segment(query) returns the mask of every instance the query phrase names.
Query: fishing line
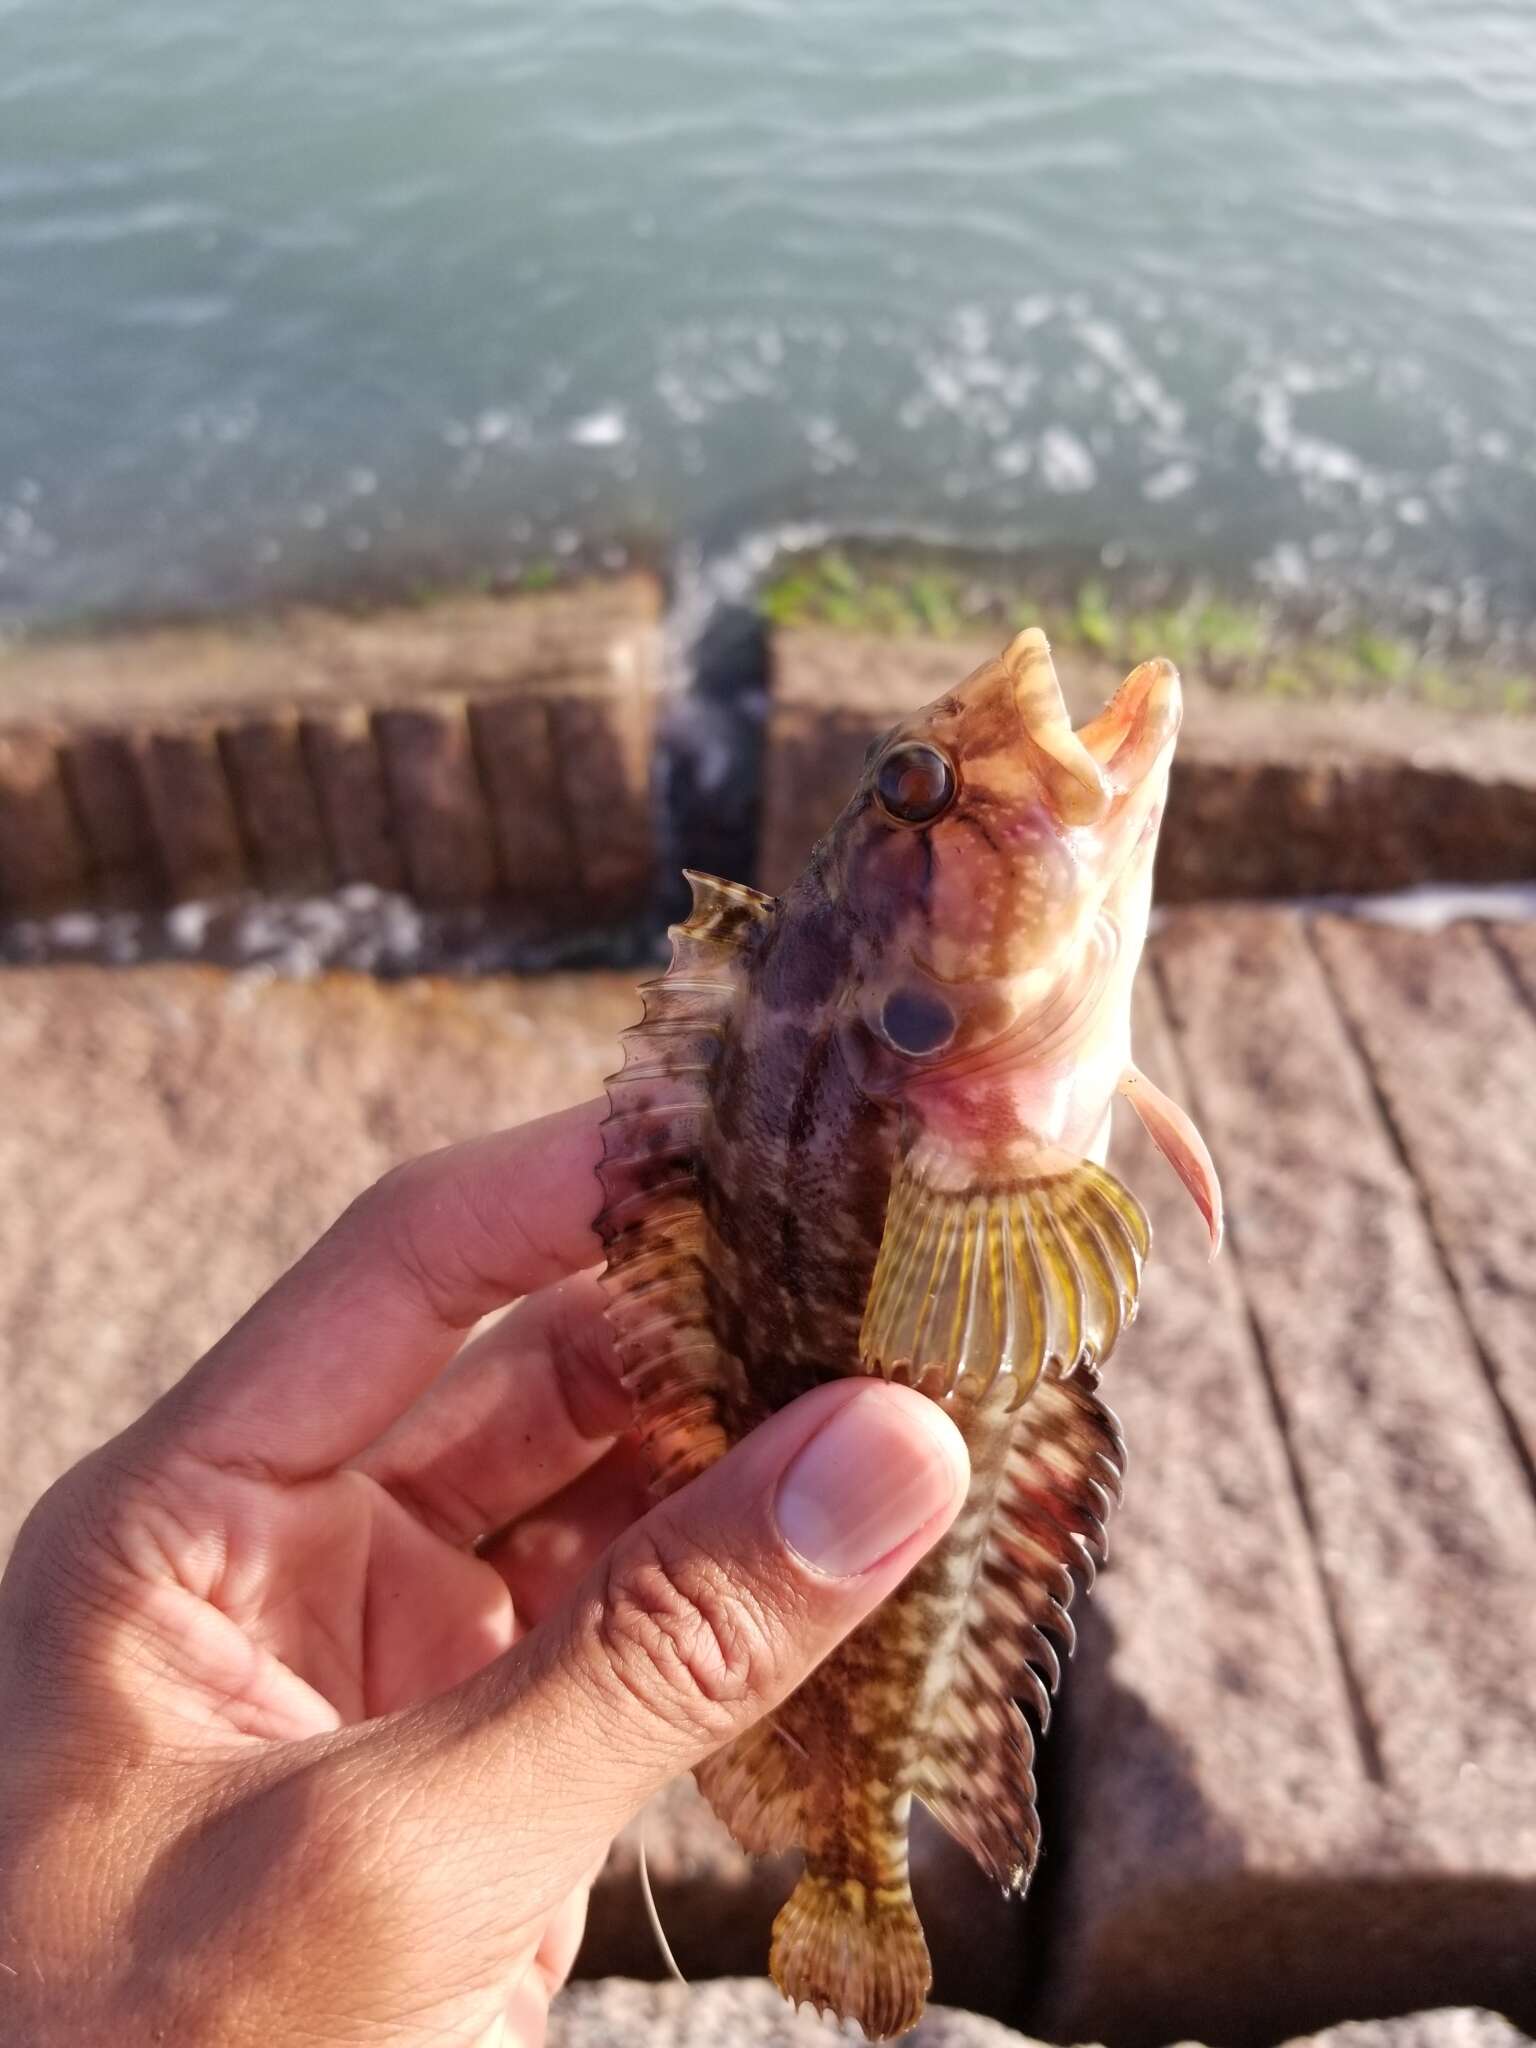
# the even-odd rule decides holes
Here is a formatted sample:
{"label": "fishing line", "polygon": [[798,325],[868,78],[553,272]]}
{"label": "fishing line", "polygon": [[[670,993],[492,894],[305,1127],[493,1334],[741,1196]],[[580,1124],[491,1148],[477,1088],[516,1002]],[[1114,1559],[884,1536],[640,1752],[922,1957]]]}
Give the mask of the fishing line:
{"label": "fishing line", "polygon": [[638,1861],[639,1878],[644,1905],[651,1929],[663,1961],[672,1979],[687,1989],[688,1981],[680,1969],[662,1925],[649,1874],[646,1837],[649,1825],[649,1816],[642,1816],[640,1827]]}

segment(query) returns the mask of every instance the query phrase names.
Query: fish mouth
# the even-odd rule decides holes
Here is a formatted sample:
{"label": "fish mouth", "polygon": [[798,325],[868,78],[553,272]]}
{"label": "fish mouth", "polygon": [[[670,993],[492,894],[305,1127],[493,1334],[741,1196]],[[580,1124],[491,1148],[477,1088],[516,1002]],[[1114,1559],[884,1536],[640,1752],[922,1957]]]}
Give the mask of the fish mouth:
{"label": "fish mouth", "polygon": [[1178,669],[1167,659],[1158,658],[1142,662],[1128,675],[1100,714],[1078,730],[1076,737],[1098,765],[1115,798],[1127,797],[1147,782],[1178,735],[1182,717],[1182,692]]}
{"label": "fish mouth", "polygon": [[1104,816],[1111,798],[1099,764],[1073,730],[1045,633],[1036,626],[1021,631],[1002,653],[1002,665],[1010,681],[1024,744],[1052,808],[1063,823],[1075,827],[1095,824]]}
{"label": "fish mouth", "polygon": [[1180,680],[1173,663],[1160,658],[1143,662],[1129,674],[1102,711],[1080,729],[1073,729],[1044,631],[1034,626],[1019,633],[1005,650],[1001,660],[1010,680],[1024,740],[1056,813],[1069,826],[1101,824],[1117,803],[1145,783],[1178,733],[1182,712]]}

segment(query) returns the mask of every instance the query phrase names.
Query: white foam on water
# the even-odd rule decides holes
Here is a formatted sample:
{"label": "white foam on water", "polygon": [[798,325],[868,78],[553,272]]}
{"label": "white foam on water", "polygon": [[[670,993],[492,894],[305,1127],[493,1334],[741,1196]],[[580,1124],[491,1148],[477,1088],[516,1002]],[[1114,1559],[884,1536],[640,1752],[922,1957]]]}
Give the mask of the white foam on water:
{"label": "white foam on water", "polygon": [[1182,495],[1192,488],[1197,479],[1197,469],[1191,461],[1177,460],[1166,464],[1145,478],[1141,487],[1143,496],[1151,502],[1163,502]]}
{"label": "white foam on water", "polygon": [[576,419],[570,426],[569,438],[574,446],[595,449],[617,448],[626,438],[629,431],[624,408],[614,405],[597,409]]}
{"label": "white foam on water", "polygon": [[1097,479],[1097,466],[1089,449],[1081,439],[1064,427],[1052,426],[1040,436],[1039,454],[1041,475],[1048,489],[1061,494],[1090,491]]}

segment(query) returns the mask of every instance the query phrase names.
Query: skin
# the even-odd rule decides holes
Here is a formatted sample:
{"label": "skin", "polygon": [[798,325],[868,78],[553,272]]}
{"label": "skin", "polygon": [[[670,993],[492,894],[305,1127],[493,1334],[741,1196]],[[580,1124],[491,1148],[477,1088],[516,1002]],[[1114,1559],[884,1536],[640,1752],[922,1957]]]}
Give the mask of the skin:
{"label": "skin", "polygon": [[[57,1484],[23,1527],[0,1592],[0,2040],[50,2048],[87,2041],[276,2048],[338,2044],[536,2044],[580,1940],[588,1885],[613,1836],[661,1785],[759,1722],[912,1568],[958,1512],[968,1481],[959,1435],[917,1394],[887,1386],[825,1388],[782,1413],[706,1475],[643,1516],[628,1406],[617,1385],[595,1276],[591,1216],[600,1104],[406,1166],[370,1192],[160,1403]],[[880,1466],[899,1498],[859,1501],[858,1543],[804,1515],[804,1462],[835,1441],[839,1466]]]}

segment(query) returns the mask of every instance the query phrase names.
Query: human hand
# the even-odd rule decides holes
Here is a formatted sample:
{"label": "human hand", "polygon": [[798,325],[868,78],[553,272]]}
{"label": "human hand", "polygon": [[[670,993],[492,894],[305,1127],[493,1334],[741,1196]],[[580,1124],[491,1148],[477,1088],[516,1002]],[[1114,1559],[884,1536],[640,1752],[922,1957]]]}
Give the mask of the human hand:
{"label": "human hand", "polygon": [[[0,2042],[286,2048],[291,2044],[536,2044],[580,1941],[588,1887],[613,1835],[660,1787],[763,1717],[897,1583],[954,1518],[967,1482],[962,1440],[933,1403],[880,1381],[835,1381],[771,1419],[709,1472],[638,1520],[644,1495],[593,1274],[599,1104],[417,1161],[382,1180],[155,1408],[58,1482],[25,1524],[0,1589]],[[466,1343],[465,1333],[516,1296],[518,1305]]]}

